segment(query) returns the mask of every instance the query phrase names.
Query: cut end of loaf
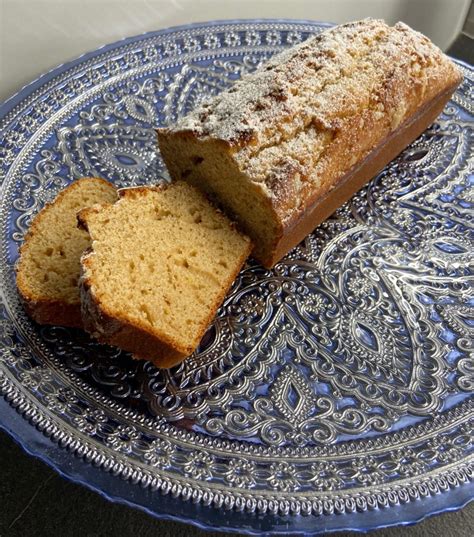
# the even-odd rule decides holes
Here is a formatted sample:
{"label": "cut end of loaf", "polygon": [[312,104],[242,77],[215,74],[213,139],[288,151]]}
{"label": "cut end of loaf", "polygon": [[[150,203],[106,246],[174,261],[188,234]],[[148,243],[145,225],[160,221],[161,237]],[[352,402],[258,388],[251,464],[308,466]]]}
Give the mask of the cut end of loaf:
{"label": "cut end of loaf", "polygon": [[116,189],[111,184],[101,178],[82,178],[74,182],[62,191],[52,203],[45,206],[34,219],[20,249],[20,256],[17,265],[17,286],[28,314],[39,324],[55,324],[63,326],[82,326],[78,283],[80,274],[80,258],[84,250],[90,243],[88,234],[83,230],[78,229],[76,217],[77,213],[84,208],[99,203],[110,203],[117,199]]}
{"label": "cut end of loaf", "polygon": [[79,217],[88,230],[92,240],[91,252],[83,256],[81,285],[83,302],[83,316],[86,329],[103,342],[118,346],[133,353],[137,357],[149,359],[161,367],[168,367],[193,352],[249,253],[251,246],[250,240],[236,230],[232,223],[211,205],[205,197],[194,188],[181,181],[165,187],[139,187],[121,191],[119,201],[112,205],[88,209]]}

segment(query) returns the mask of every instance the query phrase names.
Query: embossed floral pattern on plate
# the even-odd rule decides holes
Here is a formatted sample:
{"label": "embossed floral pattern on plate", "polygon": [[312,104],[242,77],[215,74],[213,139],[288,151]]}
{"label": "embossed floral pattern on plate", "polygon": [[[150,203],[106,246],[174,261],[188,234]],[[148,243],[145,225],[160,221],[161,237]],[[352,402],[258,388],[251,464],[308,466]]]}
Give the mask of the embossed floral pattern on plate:
{"label": "embossed floral pattern on plate", "polygon": [[[393,510],[404,521],[404,503],[418,501],[418,510],[429,498],[468,486],[472,478],[472,392],[474,388],[472,253],[472,69],[462,66],[465,80],[437,122],[270,272],[250,261],[240,274],[196,353],[171,371],[162,371],[109,347],[99,346],[79,330],[37,326],[26,317],[15,290],[14,267],[19,248],[33,216],[75,177],[101,175],[122,187],[170,180],[156,151],[155,126],[170,124],[208,97],[216,94],[275,53],[323,29],[317,23],[245,22],[204,25],[142,36],[98,52],[22,94],[15,106],[2,115],[1,165],[4,173],[0,214],[2,233],[0,331],[0,388],[7,400],[57,443],[107,471],[130,480],[130,486],[170,493],[179,505],[184,499],[221,509],[292,516],[291,530],[298,531],[302,514],[332,517],[381,510],[373,526],[384,524]],[[259,531],[259,519],[249,514],[248,531]]]}

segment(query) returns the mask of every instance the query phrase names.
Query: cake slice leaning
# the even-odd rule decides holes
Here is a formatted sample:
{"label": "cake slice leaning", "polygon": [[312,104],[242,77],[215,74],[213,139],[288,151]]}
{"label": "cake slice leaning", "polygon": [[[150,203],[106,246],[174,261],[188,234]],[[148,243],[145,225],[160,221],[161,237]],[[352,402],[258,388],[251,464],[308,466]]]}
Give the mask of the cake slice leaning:
{"label": "cake slice leaning", "polygon": [[113,185],[100,178],[83,178],[75,181],[61,192],[54,201],[43,208],[33,221],[20,249],[20,255],[17,267],[17,287],[27,312],[38,324],[46,324],[76,327],[82,327],[80,299],[78,284],[80,272],[80,258],[83,252],[90,244],[88,233],[77,228],[77,212],[86,207],[98,203],[111,203],[117,199],[117,193]]}
{"label": "cake slice leaning", "polygon": [[140,187],[121,190],[118,202],[84,210],[79,215],[79,222],[91,234],[91,249],[82,256],[82,274],[80,282],[84,328],[101,342],[111,344],[130,352],[137,358],[150,360],[159,367],[170,367],[178,363],[194,351],[250,252],[252,242],[244,235],[195,188],[182,181],[164,187]]}

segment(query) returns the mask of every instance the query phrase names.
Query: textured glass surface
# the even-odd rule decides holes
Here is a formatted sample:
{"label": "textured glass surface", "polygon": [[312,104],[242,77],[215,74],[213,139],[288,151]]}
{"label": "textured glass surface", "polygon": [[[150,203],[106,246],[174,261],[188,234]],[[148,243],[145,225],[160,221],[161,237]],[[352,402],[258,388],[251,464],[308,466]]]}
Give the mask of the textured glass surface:
{"label": "textured glass surface", "polygon": [[[20,245],[33,216],[67,184],[80,176],[103,176],[121,187],[169,180],[157,152],[154,127],[169,124],[277,52],[322,30],[322,24],[284,21],[240,21],[191,26],[137,37],[100,49],[37,80],[3,106],[1,120],[3,177],[0,213],[1,226],[0,389],[11,406],[1,405],[4,425],[30,449],[65,473],[110,495],[140,505],[156,515],[176,517],[202,526],[247,532],[267,531],[316,533],[329,528],[368,528],[417,520],[428,513],[459,506],[472,496],[472,394],[474,384],[472,263],[473,259],[472,108],[472,68],[460,65],[466,78],[435,124],[271,271],[250,262],[242,271],[195,354],[173,370],[160,370],[114,349],[96,344],[79,330],[37,326],[24,314],[15,288],[14,267]],[[12,406],[25,418],[14,421]]]}

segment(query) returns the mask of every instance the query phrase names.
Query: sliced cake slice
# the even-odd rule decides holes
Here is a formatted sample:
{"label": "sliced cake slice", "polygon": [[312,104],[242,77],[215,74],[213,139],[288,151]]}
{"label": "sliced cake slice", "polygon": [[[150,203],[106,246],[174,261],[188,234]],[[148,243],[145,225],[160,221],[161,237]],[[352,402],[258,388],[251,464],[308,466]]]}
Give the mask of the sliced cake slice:
{"label": "sliced cake slice", "polygon": [[91,250],[82,256],[81,296],[84,328],[101,342],[111,344],[133,353],[136,358],[152,360],[158,367],[172,367],[194,351],[250,252],[252,242],[245,236],[195,188],[183,182],[178,182],[162,187],[140,187],[121,190],[118,203],[83,210],[79,215],[79,221],[88,231],[92,240]]}
{"label": "sliced cake slice", "polygon": [[89,234],[77,227],[77,212],[86,207],[99,203],[113,203],[117,198],[116,188],[101,178],[84,178],[76,181],[63,190],[51,204],[46,205],[34,219],[21,247],[19,260],[17,266],[17,287],[29,315],[38,323],[76,327],[82,327],[80,299],[78,284],[80,273],[80,258],[85,249],[90,246]]}

